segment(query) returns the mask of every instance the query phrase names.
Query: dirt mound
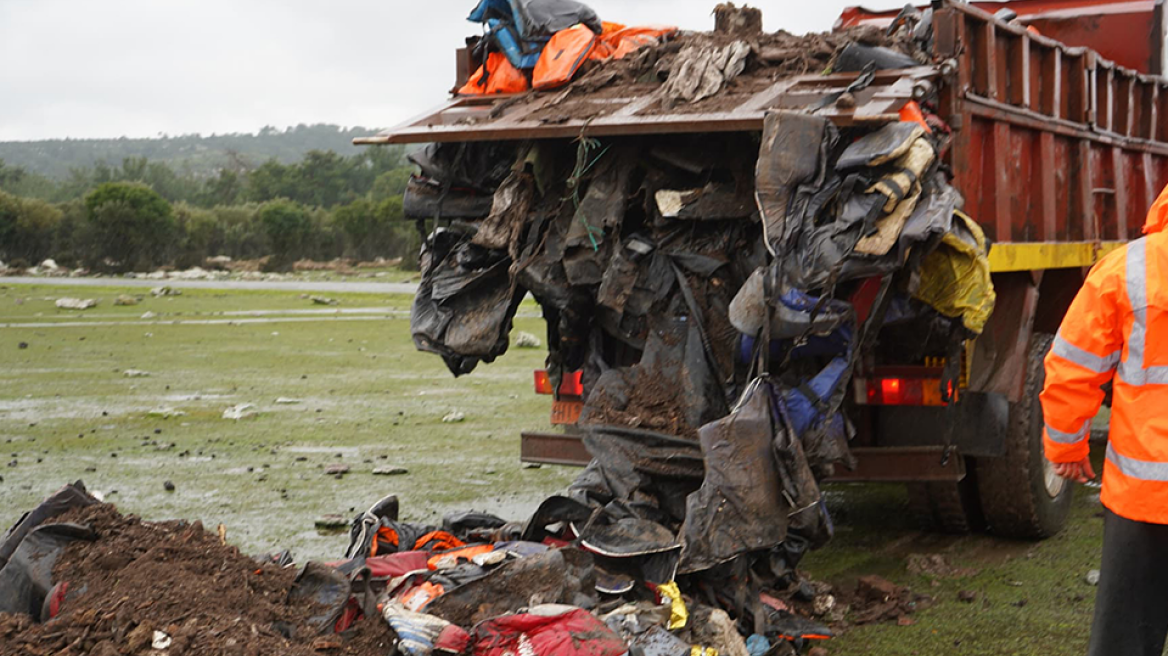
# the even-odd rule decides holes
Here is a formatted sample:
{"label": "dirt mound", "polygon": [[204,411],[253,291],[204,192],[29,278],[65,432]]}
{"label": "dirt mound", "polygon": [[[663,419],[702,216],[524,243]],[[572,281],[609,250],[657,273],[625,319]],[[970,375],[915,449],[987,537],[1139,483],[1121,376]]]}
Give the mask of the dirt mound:
{"label": "dirt mound", "polygon": [[[152,523],[119,514],[113,505],[105,504],[68,512],[55,520],[91,526],[98,536],[97,541],[72,543],[56,566],[53,579],[69,585],[58,616],[44,624],[33,624],[27,616],[0,615],[0,653],[4,656],[79,655],[109,656],[163,652],[150,649],[157,630],[165,633],[172,643],[165,651],[171,656],[269,655],[293,656],[323,653],[314,648],[315,634],[307,626],[308,619],[322,611],[313,604],[290,605],[285,601],[298,571],[254,561],[196,522],[175,521]],[[391,637],[383,623],[362,621],[349,639],[330,638],[329,654],[385,654]]]}
{"label": "dirt mound", "polygon": [[[534,93],[516,98],[508,104],[522,108],[539,102],[529,118],[553,124],[575,119],[584,120],[606,116],[621,107],[612,103],[613,98],[646,97],[645,105],[636,112],[640,115],[691,114],[728,111],[781,80],[794,76],[830,72],[841,52],[850,44],[886,47],[914,57],[920,56],[913,44],[897,38],[885,36],[882,31],[866,27],[829,32],[794,35],[781,31],[775,33],[754,35],[744,38],[730,34],[713,32],[684,32],[662,43],[645,47],[622,59],[587,63],[575,80],[553,94]],[[743,72],[734,78],[718,93],[696,102],[675,104],[657,93],[673,71],[680,68],[679,57],[684,50],[723,48],[737,41],[745,41],[750,50]],[[467,118],[465,122],[474,123],[476,119]]]}

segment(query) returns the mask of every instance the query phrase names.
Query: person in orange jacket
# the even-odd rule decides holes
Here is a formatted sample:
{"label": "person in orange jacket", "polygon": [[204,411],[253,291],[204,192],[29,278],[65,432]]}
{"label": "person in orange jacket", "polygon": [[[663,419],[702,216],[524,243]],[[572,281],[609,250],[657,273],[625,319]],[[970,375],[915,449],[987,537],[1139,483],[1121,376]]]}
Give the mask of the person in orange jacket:
{"label": "person in orange jacket", "polygon": [[1103,468],[1104,542],[1089,655],[1161,656],[1168,633],[1168,231],[1168,190],[1166,186],[1149,211],[1142,237],[1107,255],[1091,270],[1070,307],[1045,361],[1046,379],[1041,401],[1044,417],[1044,452],[1058,476],[1083,483],[1096,477],[1089,458],[1089,428],[1105,396],[1102,386],[1113,383],[1109,441]]}

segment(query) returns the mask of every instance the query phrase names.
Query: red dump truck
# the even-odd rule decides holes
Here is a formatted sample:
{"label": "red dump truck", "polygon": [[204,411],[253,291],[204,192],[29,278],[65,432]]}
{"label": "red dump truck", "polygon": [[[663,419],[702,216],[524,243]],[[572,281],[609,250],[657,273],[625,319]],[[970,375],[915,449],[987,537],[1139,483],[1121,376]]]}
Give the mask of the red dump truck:
{"label": "red dump truck", "polygon": [[[944,361],[861,362],[855,374],[849,415],[857,430],[851,446],[859,466],[850,471],[838,467],[832,480],[907,482],[912,510],[930,526],[950,532],[987,528],[1001,535],[1038,538],[1055,534],[1067,519],[1072,487],[1053,474],[1041,451],[1042,415],[1038,397],[1043,378],[1042,359],[1087,270],[1100,256],[1139,235],[1147,208],[1168,180],[1168,82],[1165,78],[1165,13],[1163,0],[1023,0],[1005,3],[937,1],[932,4],[931,58],[925,65],[878,71],[852,103],[824,107],[820,100],[853,85],[857,73],[809,74],[783,78],[739,97],[733,105],[702,113],[644,112],[648,98],[609,92],[604,96],[605,112],[585,119],[537,120],[541,102],[516,104],[511,97],[456,97],[430,113],[358,143],[416,143],[635,137],[639,135],[761,132],[767,110],[811,108],[843,127],[895,122],[906,105],[928,92],[953,137],[944,161],[965,201],[964,209],[994,242],[989,257],[998,303],[983,333],[966,344],[959,380],[967,401],[947,409],[939,389]],[[536,462],[580,465],[590,458],[570,429],[560,433],[528,433],[523,435],[522,458]],[[583,390],[578,376],[565,376],[554,404],[553,423],[570,425],[577,418]],[[871,25],[883,28],[898,19],[898,11],[844,10],[835,28]],[[536,390],[552,394],[552,383],[537,371]]]}

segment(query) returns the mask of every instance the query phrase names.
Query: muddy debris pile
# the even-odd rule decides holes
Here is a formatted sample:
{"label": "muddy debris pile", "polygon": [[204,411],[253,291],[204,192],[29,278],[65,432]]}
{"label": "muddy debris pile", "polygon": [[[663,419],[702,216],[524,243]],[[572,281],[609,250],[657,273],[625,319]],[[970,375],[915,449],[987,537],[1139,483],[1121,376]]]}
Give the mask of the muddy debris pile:
{"label": "muddy debris pile", "polygon": [[[670,534],[647,522],[627,518],[608,525],[597,524],[599,514],[566,497],[550,497],[527,522],[510,522],[483,512],[452,513],[438,527],[399,522],[396,496],[385,497],[354,519],[346,553],[333,562],[295,565],[288,551],[249,558],[197,521],[143,522],[93,498],[79,481],[60,490],[17,523],[0,544],[0,656],[236,656],[329,654],[367,656],[401,653],[410,656],[498,656],[529,651],[540,656],[685,656],[692,653],[750,656],[791,654],[833,636],[825,621],[839,622],[843,615],[830,587],[793,578],[777,588],[766,575],[740,563],[697,578],[677,572],[680,547]],[[860,585],[850,603],[858,622],[902,619],[922,605],[906,590],[879,581]]]}
{"label": "muddy debris pile", "polygon": [[[579,52],[534,40],[527,45],[552,59],[575,61],[577,67],[551,85],[540,79],[542,71],[536,67],[529,91],[510,97],[502,107],[485,115],[474,113],[459,120],[460,125],[491,123],[502,112],[524,114],[541,123],[552,124],[600,118],[625,109],[613,99],[641,98],[635,113],[640,116],[701,114],[730,111],[775,83],[796,76],[911,68],[929,63],[932,40],[931,11],[904,14],[887,30],[873,26],[851,27],[830,32],[796,35],[780,30],[771,34],[763,31],[761,10],[724,2],[714,8],[715,28],[712,32],[683,31],[672,27],[630,27],[608,24],[594,38],[591,47],[587,40],[577,40]],[[528,70],[520,57],[508,48],[507,41],[494,30],[483,39],[471,38],[473,53],[501,50],[524,71]],[[522,82],[518,88],[500,89],[464,86],[458,92],[461,96],[523,91],[530,87]],[[484,65],[490,70],[492,59]]]}
{"label": "muddy debris pile", "polygon": [[[575,427],[593,460],[562,497],[547,500],[558,529],[528,534],[525,541],[561,540],[591,553],[606,573],[631,577],[630,590],[676,584],[683,595],[728,616],[740,636],[783,645],[782,637],[808,638],[760,595],[801,588],[797,566],[805,553],[828,543],[835,529],[818,485],[839,467],[853,468],[852,377],[860,368],[933,359],[944,362],[937,391],[944,404],[958,385],[963,344],[982,331],[995,303],[986,240],[943,165],[952,140],[929,87],[882,122],[834,122],[819,111],[861,92],[879,69],[917,67],[932,37],[929,12],[912,14],[888,33],[865,31],[803,37],[761,33],[752,17],[719,16],[724,33],[677,35],[585,70],[561,91],[515,97],[502,103],[541,103],[528,114],[549,122],[586,118],[627,105],[609,100],[641,96],[638,111],[681,113],[734,105],[785,75],[828,70],[856,73],[851,85],[802,108],[766,110],[761,131],[663,134],[500,141],[484,111],[480,139],[432,145],[410,157],[417,166],[403,203],[424,238],[421,284],[412,309],[411,330],[417,348],[439,355],[456,377],[504,354],[517,308],[528,293],[539,303],[547,324],[547,370],[561,419],[579,412]],[[870,620],[903,616],[914,599],[897,597],[870,613]]]}

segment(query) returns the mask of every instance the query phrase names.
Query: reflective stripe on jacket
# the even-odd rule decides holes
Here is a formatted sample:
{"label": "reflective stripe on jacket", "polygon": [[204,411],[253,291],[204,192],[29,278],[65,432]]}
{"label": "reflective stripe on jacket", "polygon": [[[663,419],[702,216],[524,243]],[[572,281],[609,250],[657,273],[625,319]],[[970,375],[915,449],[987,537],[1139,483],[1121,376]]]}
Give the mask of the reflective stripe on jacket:
{"label": "reflective stripe on jacket", "polygon": [[1044,442],[1047,459],[1057,463],[1074,462],[1087,458],[1090,424],[1105,396],[1100,387],[1113,380],[1113,396],[1110,433],[1103,474],[1102,503],[1112,511],[1131,520],[1168,524],[1168,234],[1161,232],[1168,222],[1168,186],[1151,208],[1145,228],[1147,235],[1104,257],[1091,271],[1069,309],[1045,362],[1046,379],[1041,401],[1044,414]]}

